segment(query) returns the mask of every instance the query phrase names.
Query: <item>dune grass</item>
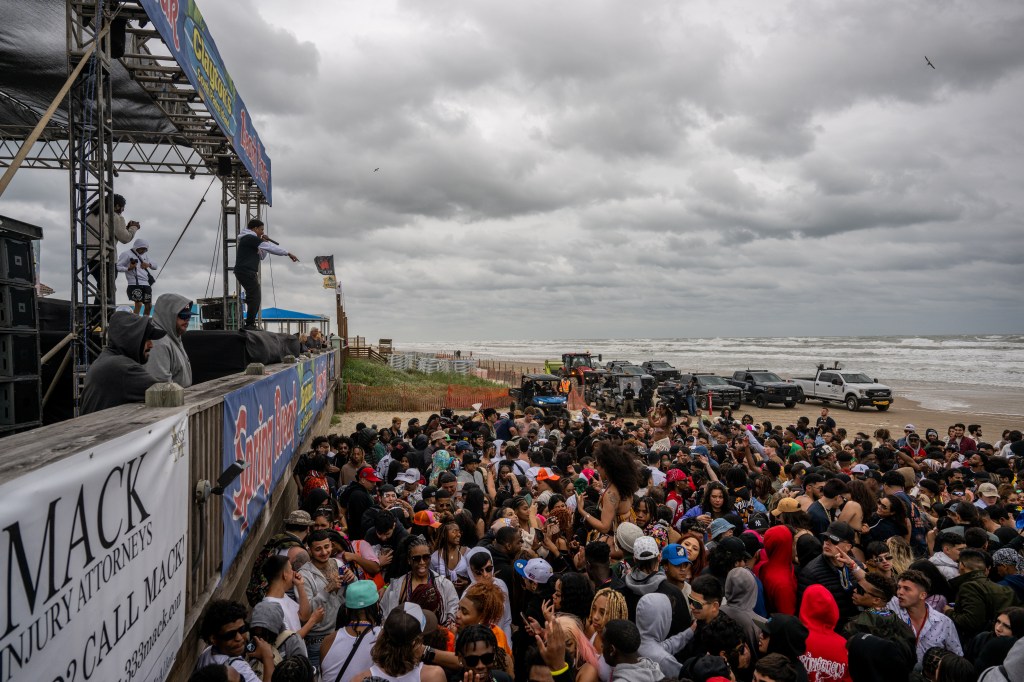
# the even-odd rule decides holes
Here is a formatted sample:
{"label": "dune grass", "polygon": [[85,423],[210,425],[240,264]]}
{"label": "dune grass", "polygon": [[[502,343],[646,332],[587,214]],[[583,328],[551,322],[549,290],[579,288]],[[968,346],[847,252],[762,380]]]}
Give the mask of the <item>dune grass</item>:
{"label": "dune grass", "polygon": [[415,371],[402,371],[367,360],[350,358],[346,362],[343,377],[344,383],[374,386],[396,386],[406,384],[426,386],[440,386],[455,385],[493,388],[501,385],[494,382],[469,375],[454,373],[438,373],[428,374]]}

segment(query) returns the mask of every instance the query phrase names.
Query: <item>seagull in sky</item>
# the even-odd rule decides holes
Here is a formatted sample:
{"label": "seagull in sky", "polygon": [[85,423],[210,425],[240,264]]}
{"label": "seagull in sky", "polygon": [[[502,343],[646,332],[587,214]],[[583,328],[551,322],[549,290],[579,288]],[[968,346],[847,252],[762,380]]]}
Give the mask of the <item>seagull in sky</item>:
{"label": "seagull in sky", "polygon": [[375,168],[373,172],[377,172],[381,169],[379,167],[377,168]]}
{"label": "seagull in sky", "polygon": [[925,60],[927,65],[934,69],[936,68],[931,62],[927,56],[925,56]]}

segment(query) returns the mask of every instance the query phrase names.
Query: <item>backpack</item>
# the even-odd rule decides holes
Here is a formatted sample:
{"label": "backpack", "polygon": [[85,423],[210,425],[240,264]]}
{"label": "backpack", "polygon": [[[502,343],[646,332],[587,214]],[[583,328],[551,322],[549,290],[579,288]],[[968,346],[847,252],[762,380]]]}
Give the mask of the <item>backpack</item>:
{"label": "backpack", "polygon": [[262,572],[262,568],[267,559],[283,551],[297,546],[302,547],[302,543],[290,533],[282,533],[274,536],[266,543],[257,555],[253,563],[253,567],[245,591],[246,597],[250,607],[253,607],[264,599],[269,584]]}
{"label": "backpack", "polygon": [[[268,642],[271,646],[273,654],[273,659],[275,667],[283,661],[284,657],[280,652],[280,648],[288,638],[298,633],[287,629],[278,635],[277,639],[272,643]],[[249,659],[247,662],[258,678],[262,679],[264,671],[263,662],[256,659]]]}

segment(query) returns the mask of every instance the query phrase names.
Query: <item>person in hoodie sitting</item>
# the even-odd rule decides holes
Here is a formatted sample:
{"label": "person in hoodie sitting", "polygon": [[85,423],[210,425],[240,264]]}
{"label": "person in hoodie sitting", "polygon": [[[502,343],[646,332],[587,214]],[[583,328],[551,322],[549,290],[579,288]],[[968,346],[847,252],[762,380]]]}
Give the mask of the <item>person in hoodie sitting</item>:
{"label": "person in hoodie sitting", "polygon": [[192,386],[192,372],[189,358],[183,346],[182,337],[187,331],[192,312],[192,302],[179,294],[168,293],[160,296],[156,301],[153,319],[160,327],[168,332],[166,336],[155,341],[146,364],[146,368],[158,382],[173,382],[185,388]]}
{"label": "person in hoodie sitting", "polygon": [[625,586],[622,591],[627,605],[630,618],[635,619],[639,600],[645,595],[655,593],[664,594],[670,599],[674,616],[668,633],[675,634],[691,626],[690,612],[685,607],[686,599],[679,588],[667,581],[665,573],[660,566],[661,553],[654,538],[642,536],[634,541],[633,552],[635,567],[625,579]]}
{"label": "person in hoodie sitting", "polygon": [[826,587],[815,584],[808,587],[805,592],[800,607],[800,620],[808,628],[807,650],[800,658],[808,674],[809,682],[850,682],[851,678],[848,669],[848,657],[845,638],[835,632],[840,613],[836,601]]}
{"label": "person in hoodie sitting", "polygon": [[152,320],[125,311],[116,311],[108,319],[107,344],[90,366],[85,378],[81,404],[82,415],[129,403],[145,401],[145,391],[157,381],[144,366],[155,341],[164,337],[168,333]]}

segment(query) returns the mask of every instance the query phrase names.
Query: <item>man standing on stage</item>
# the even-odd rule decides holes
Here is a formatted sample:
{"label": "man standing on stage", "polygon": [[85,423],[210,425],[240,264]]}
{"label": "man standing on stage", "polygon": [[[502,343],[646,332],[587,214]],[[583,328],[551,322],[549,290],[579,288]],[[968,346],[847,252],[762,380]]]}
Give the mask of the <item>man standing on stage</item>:
{"label": "man standing on stage", "polygon": [[244,289],[247,311],[244,329],[255,330],[257,317],[261,306],[261,288],[258,269],[260,262],[269,254],[287,256],[294,262],[298,261],[297,257],[270,240],[264,233],[264,224],[259,218],[252,218],[246,227],[240,231],[236,245],[236,259],[234,272],[240,286]]}

